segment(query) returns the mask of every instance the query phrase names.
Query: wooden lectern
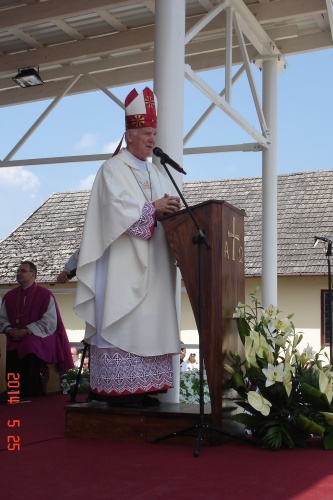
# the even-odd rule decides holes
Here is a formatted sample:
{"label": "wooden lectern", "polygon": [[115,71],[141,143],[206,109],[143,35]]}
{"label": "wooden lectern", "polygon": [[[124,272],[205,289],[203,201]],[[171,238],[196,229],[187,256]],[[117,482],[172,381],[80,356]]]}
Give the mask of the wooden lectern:
{"label": "wooden lectern", "polygon": [[[244,212],[223,201],[212,200],[190,207],[193,215],[199,225],[204,231],[212,247],[208,249],[205,243],[201,243],[201,278],[203,355],[211,399],[211,422],[214,427],[221,428],[224,415],[222,408],[222,397],[224,372],[223,368],[225,352],[231,350],[239,350],[240,344],[236,323],[232,318],[235,308],[239,302],[244,302],[245,291],[244,272]],[[197,326],[199,331],[198,249],[196,244],[192,243],[192,239],[198,237],[198,230],[187,210],[182,210],[176,214],[163,218],[161,222],[174,255],[181,272],[193,311]]]}

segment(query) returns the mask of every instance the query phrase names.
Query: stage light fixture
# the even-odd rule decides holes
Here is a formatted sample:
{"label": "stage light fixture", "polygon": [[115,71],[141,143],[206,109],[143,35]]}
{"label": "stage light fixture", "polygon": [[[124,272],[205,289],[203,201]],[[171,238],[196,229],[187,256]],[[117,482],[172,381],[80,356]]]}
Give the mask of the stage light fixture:
{"label": "stage light fixture", "polygon": [[26,87],[30,87],[34,86],[41,85],[44,83],[40,77],[39,74],[39,68],[27,67],[29,68],[22,68],[18,70],[18,74],[14,77],[12,79],[20,86],[24,88]]}

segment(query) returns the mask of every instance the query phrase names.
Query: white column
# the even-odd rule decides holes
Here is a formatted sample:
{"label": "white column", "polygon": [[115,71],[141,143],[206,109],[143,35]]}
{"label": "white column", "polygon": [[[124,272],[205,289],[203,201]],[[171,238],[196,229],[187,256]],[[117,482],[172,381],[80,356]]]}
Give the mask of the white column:
{"label": "white column", "polygon": [[[156,145],[182,166],[183,160],[184,108],[184,73],[185,51],[185,0],[155,0],[155,23],[154,64],[154,91],[158,100],[158,120]],[[179,402],[179,384],[180,370],[179,355],[173,357],[174,389],[168,391],[167,394],[159,397],[162,401]],[[180,322],[180,277],[178,272],[177,288],[175,292],[179,318]],[[170,172],[178,186],[182,186],[182,174],[168,167]],[[158,158],[154,158],[154,163],[164,170]]]}
{"label": "white column", "polygon": [[262,303],[265,307],[270,304],[277,305],[277,81],[278,69],[277,60],[267,60],[263,62],[263,110],[269,132],[269,139],[270,145],[269,149],[264,151],[262,155]]}
{"label": "white column", "polygon": [[[158,112],[157,145],[172,158],[182,166],[183,154],[184,114],[184,82],[185,34],[185,0],[156,0],[155,25],[154,85],[154,90],[158,99]],[[181,182],[181,175],[172,169],[171,173],[176,176],[177,182]],[[156,159],[155,163],[160,161]]]}

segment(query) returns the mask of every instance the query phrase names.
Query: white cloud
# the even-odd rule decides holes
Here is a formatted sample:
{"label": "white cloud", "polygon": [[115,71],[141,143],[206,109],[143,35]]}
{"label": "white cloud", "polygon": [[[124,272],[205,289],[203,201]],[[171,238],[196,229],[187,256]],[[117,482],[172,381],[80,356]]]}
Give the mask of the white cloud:
{"label": "white cloud", "polygon": [[40,185],[40,181],[36,175],[28,171],[23,167],[7,167],[3,168],[0,168],[0,179],[2,186],[11,187],[18,187],[21,189],[32,189],[36,190]]}
{"label": "white cloud", "polygon": [[98,138],[97,134],[91,133],[85,133],[81,138],[81,140],[75,144],[74,148],[77,150],[84,150],[96,145],[97,143],[97,138]]}
{"label": "white cloud", "polygon": [[[90,174],[85,178],[80,180],[78,184],[78,189],[81,190],[90,190],[92,187],[96,174]],[[102,154],[106,154],[111,153],[110,156],[113,154],[117,147],[120,141],[120,137],[118,140],[111,142],[108,143],[103,146],[101,152]],[[122,146],[125,146],[125,142],[124,140]],[[85,134],[88,135],[90,134]]]}
{"label": "white cloud", "polygon": [[87,190],[91,189],[95,178],[96,174],[91,174],[84,179],[82,179],[79,183],[79,190]]}
{"label": "white cloud", "polygon": [[[110,153],[114,153],[121,139],[119,138],[118,140],[105,144],[102,148],[102,153],[105,154]],[[126,143],[124,139],[122,146],[123,147],[124,147]]]}

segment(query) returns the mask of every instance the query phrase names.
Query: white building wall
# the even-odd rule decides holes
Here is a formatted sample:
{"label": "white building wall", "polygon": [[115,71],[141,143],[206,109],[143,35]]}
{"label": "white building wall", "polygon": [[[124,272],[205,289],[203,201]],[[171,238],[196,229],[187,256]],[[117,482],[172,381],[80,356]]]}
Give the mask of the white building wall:
{"label": "white building wall", "polygon": [[[278,305],[279,309],[288,315],[294,313],[293,320],[297,333],[303,333],[304,337],[300,346],[301,351],[309,343],[317,352],[321,345],[321,290],[328,288],[327,276],[298,276],[294,277],[278,277]],[[75,294],[75,283],[69,283],[65,289],[63,285],[49,286],[55,296],[71,343],[80,343],[84,337],[84,321],[75,315],[72,309],[74,304]],[[197,349],[199,343],[196,325],[188,297],[185,288],[182,288],[181,301],[181,340],[191,349]],[[261,278],[245,278],[245,302],[250,304],[250,294],[259,286],[258,298],[261,302]],[[0,298],[8,289],[3,287],[0,291]]]}
{"label": "white building wall", "polygon": [[[299,346],[299,350],[303,350],[309,343],[317,353],[321,346],[321,307],[320,303],[321,295],[321,290],[328,288],[327,277],[323,276],[298,276],[294,277],[282,277],[278,278],[278,303],[272,305],[277,305],[279,309],[287,315],[294,314],[292,319],[297,333],[303,333],[303,339]],[[181,340],[189,346],[198,344],[198,336],[195,322],[189,301],[185,290],[182,296],[181,335]],[[251,299],[250,294],[259,286],[257,297],[261,302],[261,278],[245,278],[245,303],[250,304]],[[326,349],[328,356],[330,350]]]}

